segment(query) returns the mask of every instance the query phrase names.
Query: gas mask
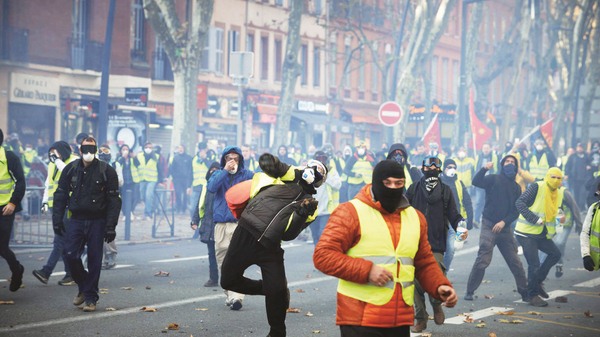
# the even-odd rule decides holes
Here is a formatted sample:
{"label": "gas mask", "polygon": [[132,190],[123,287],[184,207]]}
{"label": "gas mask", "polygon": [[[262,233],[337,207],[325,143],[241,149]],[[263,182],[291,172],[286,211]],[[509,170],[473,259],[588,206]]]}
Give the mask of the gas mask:
{"label": "gas mask", "polygon": [[445,175],[449,177],[454,177],[456,174],[456,169],[454,168],[450,168],[445,171]]}

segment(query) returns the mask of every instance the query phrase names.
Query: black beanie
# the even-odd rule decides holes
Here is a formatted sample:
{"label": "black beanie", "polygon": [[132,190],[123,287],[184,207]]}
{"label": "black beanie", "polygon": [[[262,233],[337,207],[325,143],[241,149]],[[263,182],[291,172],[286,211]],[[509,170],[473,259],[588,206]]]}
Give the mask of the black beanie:
{"label": "black beanie", "polygon": [[0,130],[0,146],[2,146],[4,138],[3,132],[1,128]]}
{"label": "black beanie", "polygon": [[389,213],[393,213],[399,206],[403,196],[403,188],[395,189],[388,188],[383,184],[383,180],[390,177],[397,178],[405,178],[405,175],[403,166],[394,160],[388,160],[383,160],[376,165],[373,171],[372,182],[372,189],[375,199],[380,202],[383,208]]}
{"label": "black beanie", "polygon": [[456,162],[452,159],[446,159],[444,162],[443,167],[444,171],[447,167],[447,166],[452,165],[457,166]]}

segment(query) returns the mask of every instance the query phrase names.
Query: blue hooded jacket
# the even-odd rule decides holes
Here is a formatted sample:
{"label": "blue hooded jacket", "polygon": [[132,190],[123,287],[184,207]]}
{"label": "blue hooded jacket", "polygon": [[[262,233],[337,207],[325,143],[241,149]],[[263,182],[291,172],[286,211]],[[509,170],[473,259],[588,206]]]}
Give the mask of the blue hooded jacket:
{"label": "blue hooded jacket", "polygon": [[[237,222],[237,219],[233,215],[230,210],[225,199],[225,194],[228,189],[239,182],[252,179],[254,173],[244,168],[244,161],[240,148],[232,146],[228,146],[223,151],[220,162],[220,169],[214,172],[210,178],[207,185],[208,191],[214,193],[213,216],[213,223]],[[226,163],[225,158],[228,153],[235,153],[240,156],[240,160],[238,164],[238,171],[234,174],[230,174],[223,169]]]}

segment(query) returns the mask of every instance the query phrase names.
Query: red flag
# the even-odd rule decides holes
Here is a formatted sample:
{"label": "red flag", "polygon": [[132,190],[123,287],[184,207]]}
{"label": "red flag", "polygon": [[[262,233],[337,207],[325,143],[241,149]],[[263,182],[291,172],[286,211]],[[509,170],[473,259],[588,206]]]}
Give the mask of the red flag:
{"label": "red flag", "polygon": [[549,148],[553,147],[552,146],[553,138],[553,119],[555,118],[551,118],[551,119],[547,121],[540,126],[540,132],[546,143]]}
{"label": "red flag", "polygon": [[428,127],[425,131],[423,135],[422,140],[423,143],[427,148],[430,143],[435,142],[440,146],[441,146],[441,139],[440,126],[439,122],[438,117],[439,114],[435,114],[434,118],[433,118]]}
{"label": "red flag", "polygon": [[479,151],[484,143],[492,136],[493,132],[489,127],[479,120],[475,113],[474,102],[474,93],[472,89],[470,90],[469,105],[470,124],[472,132],[473,142],[471,146],[477,151]]}

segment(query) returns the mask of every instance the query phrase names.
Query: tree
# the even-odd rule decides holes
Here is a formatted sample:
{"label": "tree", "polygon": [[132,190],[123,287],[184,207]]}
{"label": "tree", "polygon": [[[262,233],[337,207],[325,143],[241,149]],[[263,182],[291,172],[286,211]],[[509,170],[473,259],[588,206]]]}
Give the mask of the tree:
{"label": "tree", "polygon": [[288,22],[288,30],[285,55],[282,71],[282,83],[280,99],[277,115],[275,138],[275,144],[288,144],[288,132],[290,128],[291,116],[297,79],[300,74],[301,66],[298,62],[298,58],[301,41],[300,34],[301,20],[304,8],[303,0],[293,0],[291,3],[291,9]]}
{"label": "tree", "polygon": [[144,0],[144,9],[145,15],[160,41],[163,45],[170,62],[174,76],[174,102],[173,125],[171,140],[171,145],[184,144],[195,144],[197,139],[196,127],[198,123],[198,117],[196,101],[197,81],[199,68],[204,42],[207,37],[213,12],[214,0],[187,0],[188,7],[186,20],[182,22],[177,15],[174,0]]}

